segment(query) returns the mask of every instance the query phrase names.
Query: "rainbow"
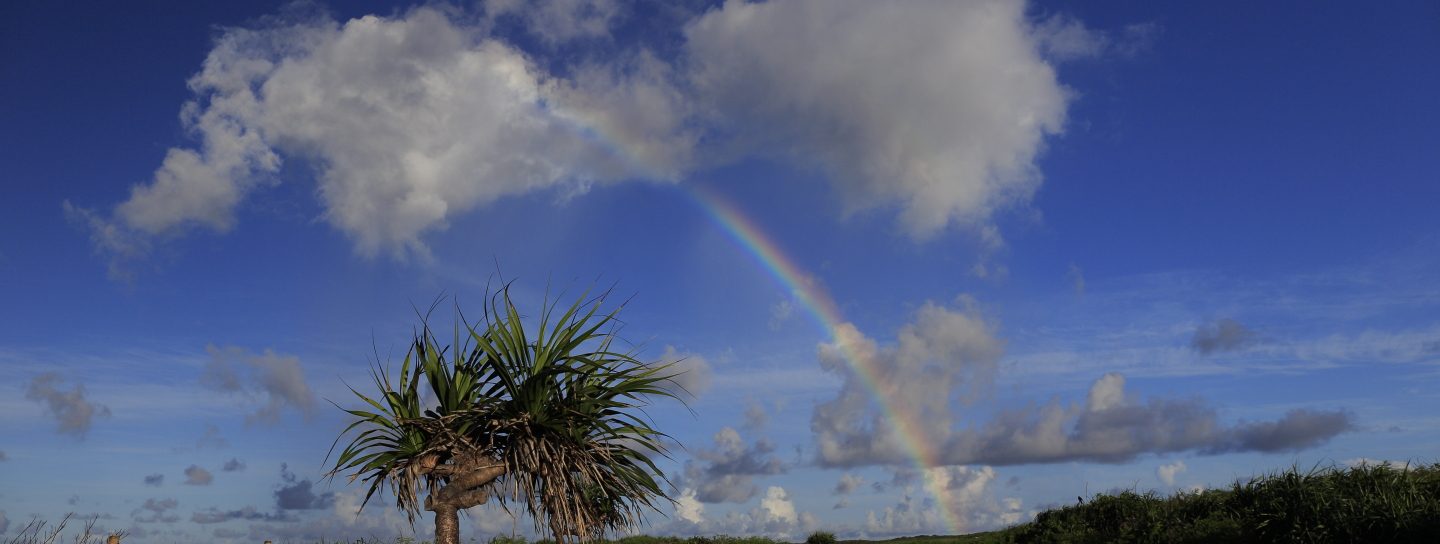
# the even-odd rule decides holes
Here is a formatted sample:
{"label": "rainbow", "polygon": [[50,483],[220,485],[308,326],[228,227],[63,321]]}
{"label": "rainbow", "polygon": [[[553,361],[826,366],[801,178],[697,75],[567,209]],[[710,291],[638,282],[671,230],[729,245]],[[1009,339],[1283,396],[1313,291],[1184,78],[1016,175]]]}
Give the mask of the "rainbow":
{"label": "rainbow", "polygon": [[922,431],[917,416],[883,395],[879,388],[879,375],[875,361],[851,348],[839,338],[838,330],[845,322],[834,299],[781,249],[779,245],[733,204],[719,194],[691,183],[686,191],[711,220],[762,268],[794,296],[825,337],[833,339],[846,364],[852,369],[877,403],[886,420],[894,424],[903,450],[920,472],[927,487],[936,500],[943,520],[950,534],[958,534],[964,526],[955,512],[941,478],[931,476],[927,469],[940,466],[937,450]]}
{"label": "rainbow", "polygon": [[[752,221],[724,197],[695,183],[677,184],[717,226],[797,299],[826,338],[833,339],[846,364],[852,369],[880,408],[885,419],[894,425],[903,450],[921,474],[926,486],[935,500],[949,534],[958,534],[964,526],[954,510],[942,480],[929,472],[929,468],[942,466],[938,461],[938,448],[933,446],[921,430],[918,417],[886,397],[879,389],[879,376],[875,362],[846,345],[838,335],[839,326],[846,323],[832,297],[794,262],[785,252]],[[583,137],[603,147],[615,157],[638,172],[648,171],[623,143],[619,142],[602,126],[595,126],[573,117],[558,114],[554,119],[574,129]]]}

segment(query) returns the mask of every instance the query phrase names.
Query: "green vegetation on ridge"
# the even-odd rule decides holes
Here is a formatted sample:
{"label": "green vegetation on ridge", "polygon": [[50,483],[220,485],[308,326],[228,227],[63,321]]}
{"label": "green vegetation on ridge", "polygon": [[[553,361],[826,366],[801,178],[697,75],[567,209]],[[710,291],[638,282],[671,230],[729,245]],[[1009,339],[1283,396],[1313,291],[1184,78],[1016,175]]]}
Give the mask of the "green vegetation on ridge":
{"label": "green vegetation on ridge", "polygon": [[1141,494],[1128,491],[1113,495],[1099,495],[1089,501],[1040,513],[1034,521],[995,534],[1000,542],[1031,543],[1098,543],[1105,542],[1172,543],[1229,542],[1242,543],[1295,542],[1299,543],[1440,542],[1440,464],[1414,467],[1394,467],[1381,464],[1340,469],[1332,467],[1302,472],[1295,468],[1234,484],[1228,489],[1182,492],[1164,499],[1152,492]]}

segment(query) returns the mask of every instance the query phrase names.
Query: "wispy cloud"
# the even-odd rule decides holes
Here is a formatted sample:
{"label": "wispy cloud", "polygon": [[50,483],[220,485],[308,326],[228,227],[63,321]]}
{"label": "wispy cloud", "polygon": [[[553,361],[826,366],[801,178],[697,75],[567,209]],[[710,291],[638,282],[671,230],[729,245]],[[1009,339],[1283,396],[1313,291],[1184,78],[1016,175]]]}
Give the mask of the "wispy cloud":
{"label": "wispy cloud", "polygon": [[270,513],[261,511],[253,506],[246,506],[241,509],[223,510],[213,507],[208,509],[195,511],[189,519],[194,523],[202,525],[220,523],[236,520],[251,521],[295,521],[295,518],[286,516],[280,513]]}
{"label": "wispy cloud", "polygon": [[138,508],[133,511],[131,516],[134,521],[141,523],[175,523],[181,518],[173,512],[178,506],[178,501],[173,498],[158,499],[149,498]]}
{"label": "wispy cloud", "polygon": [[1192,348],[1203,355],[1220,352],[1237,351],[1252,345],[1258,341],[1258,335],[1253,331],[1233,319],[1223,318],[1210,323],[1202,324],[1196,331],[1190,344]]}

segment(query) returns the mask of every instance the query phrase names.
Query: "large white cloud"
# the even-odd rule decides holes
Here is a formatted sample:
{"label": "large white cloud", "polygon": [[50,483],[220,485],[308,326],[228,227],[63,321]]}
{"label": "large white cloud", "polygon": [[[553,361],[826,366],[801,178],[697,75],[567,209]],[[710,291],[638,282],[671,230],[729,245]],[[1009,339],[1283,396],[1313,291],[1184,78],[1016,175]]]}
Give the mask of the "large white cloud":
{"label": "large white cloud", "polygon": [[692,22],[686,30],[694,86],[703,105],[753,151],[777,153],[820,168],[839,186],[852,210],[882,206],[899,208],[903,226],[912,234],[925,237],[951,224],[986,225],[995,209],[1026,201],[1041,181],[1034,162],[1046,136],[1062,130],[1068,97],[1051,66],[1042,58],[1022,1],[917,2],[812,1],[753,3],[732,1]]}
{"label": "large white cloud", "polygon": [[[223,31],[190,85],[194,95],[181,116],[197,144],[170,149],[150,180],[132,186],[129,197],[107,214],[67,203],[66,214],[91,232],[95,247],[120,263],[142,258],[160,241],[197,229],[230,230],[247,195],[278,182],[282,161],[301,158],[315,173],[325,221],[350,236],[361,254],[428,255],[425,233],[445,228],[453,218],[507,196],[549,190],[562,197],[583,193],[591,184],[633,179],[675,182],[696,168],[756,155],[771,155],[823,170],[851,209],[896,209],[906,232],[922,238],[954,225],[973,227],[989,240],[998,240],[991,219],[997,210],[1027,202],[1041,180],[1034,162],[1048,136],[1062,129],[1068,96],[1041,53],[1055,48],[1055,27],[1026,20],[1023,0],[900,3],[805,1],[752,4],[731,2],[696,17],[676,33],[683,43],[658,47],[665,59],[640,45],[591,59],[566,56],[556,46],[575,40],[600,40],[627,9],[610,1],[555,1],[532,5],[492,2],[484,15],[444,5],[421,7],[393,17],[367,16],[342,22],[323,16],[269,19],[256,26]],[[516,19],[541,45],[527,52],[494,31],[503,18]],[[1062,32],[1070,42],[1084,42],[1087,30],[1069,19]]]}
{"label": "large white cloud", "polygon": [[171,149],[152,181],[135,186],[110,220],[96,222],[94,214],[80,211],[101,248],[124,257],[136,251],[135,235],[171,235],[196,224],[223,232],[233,226],[236,207],[255,187],[274,182],[282,156],[304,157],[315,165],[327,221],[352,236],[359,252],[426,253],[421,234],[444,226],[450,218],[501,197],[565,185],[573,190],[592,182],[639,176],[665,180],[679,171],[685,151],[684,138],[668,138],[679,119],[661,108],[678,101],[665,85],[666,68],[643,53],[624,66],[588,68],[570,82],[550,78],[520,50],[484,34],[482,25],[458,22],[443,10],[426,7],[395,18],[368,16],[341,23],[322,18],[225,32],[189,84],[197,97],[184,108],[186,124],[200,139],[200,149]]}

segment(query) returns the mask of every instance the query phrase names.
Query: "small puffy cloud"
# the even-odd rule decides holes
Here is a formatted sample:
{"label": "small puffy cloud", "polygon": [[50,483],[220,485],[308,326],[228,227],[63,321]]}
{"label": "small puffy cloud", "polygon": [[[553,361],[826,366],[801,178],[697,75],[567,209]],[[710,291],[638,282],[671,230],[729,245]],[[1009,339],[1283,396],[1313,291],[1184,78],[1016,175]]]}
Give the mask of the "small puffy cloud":
{"label": "small puffy cloud", "polygon": [[247,422],[276,423],[285,407],[294,409],[308,418],[313,414],[315,401],[314,396],[305,379],[301,363],[297,357],[278,355],[269,350],[257,356],[241,348],[206,346],[211,359],[206,365],[200,379],[201,385],[217,391],[241,394],[261,402],[260,408],[254,413],[247,416]]}
{"label": "small puffy cloud", "polygon": [[26,399],[40,403],[48,414],[56,419],[58,432],[83,438],[89,431],[95,418],[100,417],[109,417],[111,413],[108,407],[87,401],[84,385],[78,383],[69,391],[62,390],[59,386],[64,381],[57,373],[44,373],[33,378],[26,389]]}
{"label": "small puffy cloud", "polygon": [[150,498],[145,501],[143,505],[131,513],[132,519],[137,522],[144,523],[173,523],[179,521],[180,517],[172,512],[178,505],[178,501],[172,498],[160,499]]}
{"label": "small puffy cloud", "polygon": [[1173,463],[1162,464],[1157,468],[1156,473],[1157,478],[1167,486],[1174,486],[1176,476],[1181,473],[1186,471],[1187,467],[1183,461],[1177,461]]}
{"label": "small puffy cloud", "polygon": [[1090,412],[1099,412],[1109,410],[1122,405],[1126,403],[1124,388],[1126,383],[1123,375],[1116,373],[1107,373],[1093,383],[1087,397],[1086,410]]}
{"label": "small puffy cloud", "polygon": [[145,476],[143,480],[144,485],[154,487],[159,487],[163,485],[164,475],[158,473]]}
{"label": "small puffy cloud", "polygon": [[794,523],[798,519],[794,505],[783,488],[776,486],[772,486],[767,489],[766,495],[761,501],[761,508],[767,512],[767,520]]}
{"label": "small puffy cloud", "polygon": [[848,472],[843,474],[837,483],[834,489],[834,493],[838,495],[847,495],[853,492],[865,483],[864,477]]}
{"label": "small puffy cloud", "polygon": [[700,355],[692,353],[682,353],[672,346],[667,345],[660,357],[660,364],[670,364],[669,372],[676,375],[669,381],[680,390],[675,393],[697,397],[701,396],[709,387],[714,374],[708,360]]}
{"label": "small puffy cloud", "polygon": [[1215,353],[1237,351],[1254,344],[1258,339],[1256,334],[1251,330],[1233,319],[1223,318],[1213,322],[1200,325],[1192,337],[1191,348],[1203,355],[1209,355]]}
{"label": "small puffy cloud", "polygon": [[692,488],[685,488],[675,502],[675,510],[676,518],[694,524],[699,524],[704,522],[704,504],[697,497],[697,491]]}
{"label": "small puffy cloud", "polygon": [[197,465],[191,465],[185,469],[184,473],[186,478],[184,483],[187,485],[195,485],[199,486],[210,485],[213,481],[213,475],[207,470]]}
{"label": "small puffy cloud", "polygon": [[288,470],[288,464],[282,464],[281,473],[282,483],[274,492],[277,508],[282,511],[289,510],[311,510],[331,508],[334,504],[334,493],[315,494],[312,481],[308,479],[300,480]]}
{"label": "small puffy cloud", "polygon": [[752,480],[754,476],[773,475],[785,472],[786,468],[781,460],[773,455],[774,445],[762,439],[751,445],[747,445],[735,429],[726,426],[713,436],[715,447],[708,449],[700,449],[694,454],[698,460],[686,461],[684,469],[684,487],[695,488],[697,500],[708,503],[724,502],[743,503],[753,498],[759,490]]}
{"label": "small puffy cloud", "polygon": [[222,471],[227,472],[237,472],[244,471],[246,467],[245,463],[237,458],[232,458],[223,465]]}
{"label": "small puffy cloud", "polygon": [[726,128],[747,151],[779,155],[825,171],[852,210],[898,207],[902,226],[917,238],[929,236],[950,225],[972,226],[985,233],[996,210],[1026,203],[1041,182],[1036,162],[1047,136],[1061,132],[1070,95],[1058,82],[1054,68],[1039,55],[1036,30],[1027,20],[1023,1],[878,3],[818,1],[757,3],[728,2],[691,22],[685,30],[691,84],[715,123]]}

